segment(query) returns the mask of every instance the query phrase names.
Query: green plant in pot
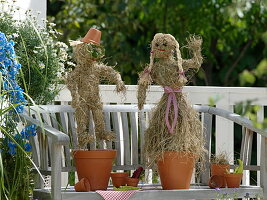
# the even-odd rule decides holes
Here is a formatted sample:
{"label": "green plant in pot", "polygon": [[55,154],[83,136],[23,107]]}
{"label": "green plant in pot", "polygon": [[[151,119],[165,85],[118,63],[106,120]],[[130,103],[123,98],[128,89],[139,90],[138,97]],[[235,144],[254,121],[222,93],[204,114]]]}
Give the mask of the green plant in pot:
{"label": "green plant in pot", "polygon": [[164,93],[154,110],[148,127],[145,133],[145,140],[144,149],[145,155],[148,165],[157,164],[163,189],[189,189],[191,178],[196,159],[202,159],[205,153],[204,146],[204,138],[201,123],[198,114],[187,101],[186,96],[182,91],[183,87],[193,75],[200,67],[202,63],[201,49],[202,41],[200,37],[193,36],[189,37],[187,47],[193,56],[191,59],[182,59],[179,48],[179,44],[173,36],[169,34],[157,33],[151,43],[151,50],[150,63],[140,75],[138,86],[138,92],[137,96],[139,109],[142,109],[146,98],[146,92],[150,84],[154,83],[160,85],[164,88]]}
{"label": "green plant in pot", "polygon": [[222,177],[223,181],[223,183],[221,187],[224,188],[226,185],[226,181],[224,177],[224,175],[228,169],[229,172],[230,168],[229,159],[227,153],[225,152],[221,152],[216,155],[212,155],[210,160],[211,164],[210,169],[211,167],[211,177],[214,176],[218,176]]}
{"label": "green plant in pot", "polygon": [[230,188],[239,188],[240,186],[243,174],[243,161],[239,159],[236,161],[238,161],[238,165],[239,166],[235,167],[234,172],[231,173],[229,170],[226,170],[226,174],[224,174],[225,180],[226,178],[227,187]]}
{"label": "green plant in pot", "polygon": [[[79,149],[74,150],[73,154],[78,175],[78,179],[87,178],[90,184],[90,190],[104,190],[107,188],[111,170],[112,168],[112,162],[116,155],[116,151],[103,149],[101,150],[88,150],[88,147],[91,142],[108,141],[115,139],[114,133],[106,130],[104,122],[103,110],[99,92],[99,85],[101,80],[106,80],[117,85],[117,92],[125,92],[125,86],[119,73],[114,70],[113,67],[107,66],[99,61],[104,55],[104,50],[100,43],[101,33],[99,30],[91,28],[81,41],[74,41],[70,44],[74,46],[74,58],[77,64],[74,70],[68,74],[66,82],[72,96],[72,105],[75,110],[75,116],[77,123],[77,132]],[[90,134],[89,123],[92,116],[95,127],[95,134],[91,133]]]}

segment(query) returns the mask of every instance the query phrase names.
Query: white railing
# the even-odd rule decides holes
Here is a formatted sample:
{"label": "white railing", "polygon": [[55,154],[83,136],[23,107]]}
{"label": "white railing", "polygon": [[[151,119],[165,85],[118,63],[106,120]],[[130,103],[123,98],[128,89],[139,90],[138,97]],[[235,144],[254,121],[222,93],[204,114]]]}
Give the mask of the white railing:
{"label": "white railing", "polygon": [[[209,105],[210,98],[214,99],[216,107],[224,109],[230,111],[234,112],[234,106],[241,102],[252,100],[252,105],[259,105],[260,109],[257,114],[259,122],[264,119],[264,108],[267,104],[267,88],[229,87],[219,87],[197,86],[186,86],[183,91],[188,95],[189,101],[193,104],[205,105]],[[234,126],[232,122],[223,119],[219,117],[216,117],[215,137],[216,147],[216,152],[224,151],[228,154],[231,161],[233,162],[234,158]],[[100,90],[103,103],[107,104],[112,103],[122,104],[126,103],[135,104],[137,103],[137,85],[127,85],[127,92],[125,97],[115,92],[115,85],[101,85]],[[161,97],[163,93],[162,87],[158,86],[151,86],[148,91],[146,103],[150,104],[154,104],[158,102]],[[71,96],[69,91],[64,85],[60,93],[56,98],[55,101],[61,104],[68,104],[71,100]],[[259,148],[257,150],[257,164],[260,165],[260,152]],[[257,147],[261,146],[260,137],[258,134],[257,139]],[[249,179],[248,177],[243,184],[249,185]],[[249,177],[249,172],[245,172],[245,176]],[[259,185],[259,174],[257,181]]]}

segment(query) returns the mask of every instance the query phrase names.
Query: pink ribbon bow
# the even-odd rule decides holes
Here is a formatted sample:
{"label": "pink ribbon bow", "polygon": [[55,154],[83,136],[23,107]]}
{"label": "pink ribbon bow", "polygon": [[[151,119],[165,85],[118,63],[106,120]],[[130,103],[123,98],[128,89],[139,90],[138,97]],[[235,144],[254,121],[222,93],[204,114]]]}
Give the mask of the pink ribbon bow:
{"label": "pink ribbon bow", "polygon": [[[177,122],[178,114],[178,107],[176,98],[175,93],[182,92],[182,88],[173,89],[167,86],[164,87],[164,92],[168,94],[169,94],[168,99],[166,110],[165,119],[166,124],[168,129],[170,133],[173,133],[174,131],[175,126]],[[174,118],[172,122],[172,125],[170,125],[169,118],[169,116],[171,104],[173,104],[174,110]]]}

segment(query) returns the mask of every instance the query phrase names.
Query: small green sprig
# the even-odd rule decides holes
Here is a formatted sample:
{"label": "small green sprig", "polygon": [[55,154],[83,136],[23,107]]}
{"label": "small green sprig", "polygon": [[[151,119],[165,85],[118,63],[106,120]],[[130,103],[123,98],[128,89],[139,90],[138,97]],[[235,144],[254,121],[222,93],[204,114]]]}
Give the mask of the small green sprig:
{"label": "small green sprig", "polygon": [[113,188],[114,191],[123,191],[134,190],[138,190],[142,188],[140,187],[126,186],[122,186],[118,188]]}
{"label": "small green sprig", "polygon": [[[238,165],[239,166],[235,167],[233,174],[242,174],[243,172],[243,161],[239,159],[237,159],[238,163]],[[232,173],[230,171],[226,169],[227,174],[228,174]]]}

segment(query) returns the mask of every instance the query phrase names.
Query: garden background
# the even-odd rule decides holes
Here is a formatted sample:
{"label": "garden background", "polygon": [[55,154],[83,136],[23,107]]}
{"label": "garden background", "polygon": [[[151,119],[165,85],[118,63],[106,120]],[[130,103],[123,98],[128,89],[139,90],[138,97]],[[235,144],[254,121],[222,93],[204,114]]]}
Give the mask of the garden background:
{"label": "garden background", "polygon": [[[47,0],[47,21],[40,18],[46,15],[27,12],[25,21],[13,19],[13,15],[17,8],[11,6],[8,12],[0,12],[0,31],[7,36],[9,47],[14,46],[16,60],[20,63],[14,73],[19,86],[30,96],[25,95],[25,101],[10,105],[7,110],[0,115],[3,120],[10,120],[4,116],[15,118],[14,115],[6,115],[14,107],[31,103],[42,104],[50,103],[60,90],[60,86],[63,82],[63,77],[70,69],[75,67],[75,63],[72,59],[72,49],[69,45],[69,40],[76,40],[82,38],[91,27],[99,28],[102,32],[102,44],[106,50],[106,56],[103,62],[113,66],[122,74],[122,79],[128,84],[136,85],[139,73],[149,61],[150,49],[150,43],[154,35],[159,32],[170,33],[179,41],[184,59],[190,56],[185,48],[186,38],[191,34],[200,35],[203,39],[203,54],[205,59],[201,69],[189,84],[199,86],[230,86],[235,87],[242,86],[265,87],[267,82],[267,2],[262,0],[154,0],[141,0],[137,1],[129,0],[114,0],[110,1],[100,0]],[[18,122],[11,120],[12,126],[8,123],[3,123],[0,127],[6,138],[13,138],[9,144],[0,139],[1,149],[7,150],[0,153],[0,180],[1,184],[0,191],[1,195],[10,195],[11,199],[20,199],[20,195],[30,196],[33,181],[30,173],[32,166],[26,155],[30,156],[30,152],[24,153],[15,142],[15,136],[21,140],[21,146],[28,144],[28,138],[24,139],[25,129],[14,131]],[[11,181],[19,174],[24,174],[25,186],[24,190],[17,190],[20,181]],[[9,92],[13,89],[1,87],[1,96],[4,101],[10,98]],[[12,161],[22,168],[8,168],[4,166],[12,166]],[[0,10],[4,3],[12,1],[6,0],[0,0]],[[252,151],[252,163],[255,163],[255,151]],[[10,149],[15,154],[9,155]],[[0,66],[10,65],[7,62]],[[247,110],[253,114],[254,110]],[[0,54],[5,58],[6,54]]]}
{"label": "garden background", "polygon": [[[172,34],[179,42],[181,47],[186,44],[185,40],[191,33],[203,36],[203,52],[205,59],[204,63],[196,78],[192,80],[191,85],[230,86],[266,86],[267,72],[267,60],[265,59],[267,55],[267,1],[237,0],[138,0],[137,1],[131,0],[127,1],[117,0],[108,1],[102,0],[92,0],[88,1],[76,0],[69,0],[63,1],[55,0],[51,0],[47,2],[47,11],[48,19],[57,24],[56,28],[63,32],[62,41],[66,42],[70,39],[75,40],[80,37],[83,37],[88,29],[93,26],[99,28],[102,32],[102,43],[106,50],[106,62],[112,65],[116,65],[117,70],[121,72],[123,78],[127,84],[137,84],[137,75],[149,61],[149,45],[155,33],[160,32]],[[187,56],[185,51],[183,51],[183,56]]]}

